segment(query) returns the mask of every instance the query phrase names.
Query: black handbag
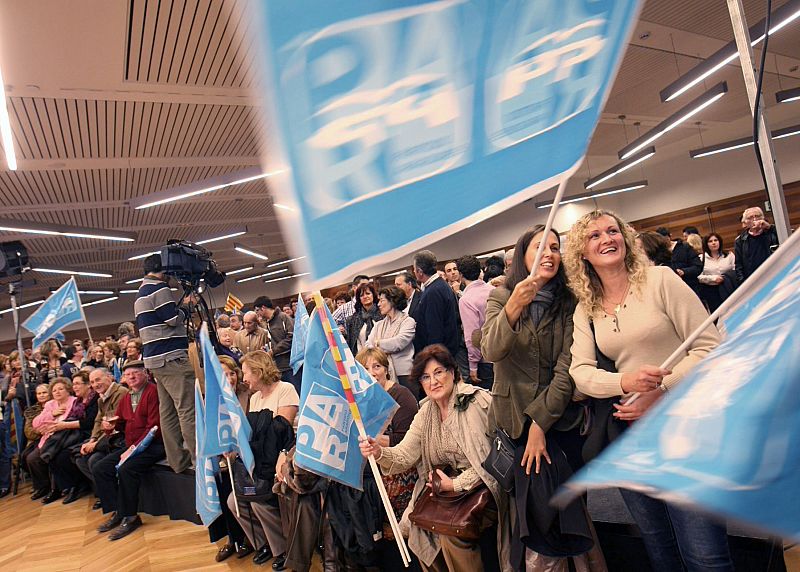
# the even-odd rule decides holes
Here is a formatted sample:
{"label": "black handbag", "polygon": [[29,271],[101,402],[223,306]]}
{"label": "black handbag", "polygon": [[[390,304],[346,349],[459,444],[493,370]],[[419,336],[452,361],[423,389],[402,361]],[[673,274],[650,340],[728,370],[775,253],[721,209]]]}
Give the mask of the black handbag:
{"label": "black handbag", "polygon": [[[613,405],[621,402],[618,396],[609,398],[591,398],[589,405],[591,413],[591,425],[588,430],[587,437],[582,449],[582,457],[586,463],[598,456],[608,445],[622,434],[628,427],[628,423],[617,418],[613,414],[616,410]],[[594,324],[590,320],[590,327],[594,338],[597,368],[613,373],[617,372],[615,363],[602,352],[597,345]]]}
{"label": "black handbag", "polygon": [[492,441],[492,447],[486,459],[482,464],[483,468],[496,480],[501,488],[506,492],[510,494],[514,488],[514,457],[515,447],[514,443],[508,434],[502,428],[495,428],[495,435]]}
{"label": "black handbag", "polygon": [[274,494],[272,490],[273,482],[268,480],[262,479],[257,476],[251,477],[241,458],[238,457],[231,463],[234,477],[234,484],[237,500],[245,502],[259,502],[263,503],[274,499]]}
{"label": "black handbag", "polygon": [[81,438],[80,431],[77,429],[59,431],[49,437],[39,451],[40,459],[46,463],[51,462],[62,449],[66,449],[80,442]]}

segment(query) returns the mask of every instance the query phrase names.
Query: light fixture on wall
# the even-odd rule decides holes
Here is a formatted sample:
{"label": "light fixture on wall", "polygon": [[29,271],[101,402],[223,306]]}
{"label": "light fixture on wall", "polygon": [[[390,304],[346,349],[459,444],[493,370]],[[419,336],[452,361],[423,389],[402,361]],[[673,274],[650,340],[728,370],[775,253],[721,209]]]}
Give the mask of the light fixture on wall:
{"label": "light fixture on wall", "polygon": [[800,100],[800,86],[795,88],[779,91],[776,94],[776,99],[777,103],[787,103],[796,101]]}
{"label": "light fixture on wall", "polygon": [[260,167],[257,166],[195,182],[150,194],[144,197],[135,198],[130,201],[130,205],[137,210],[145,209],[164,204],[189,198],[222,189],[230,186],[242,184],[274,175],[283,171],[264,173]]}
{"label": "light fixture on wall", "polygon": [[[609,195],[622,193],[643,188],[648,186],[647,180],[633,182],[579,194],[564,198],[559,204],[562,205],[596,198]],[[552,207],[553,201],[544,201],[542,202],[537,202],[535,206],[542,209]]]}
{"label": "light fixture on wall", "polygon": [[721,82],[661,122],[652,129],[641,136],[619,151],[618,155],[620,159],[626,159],[635,153],[651,144],[666,133],[714,103],[728,92],[727,82]]}
{"label": "light fixture on wall", "polygon": [[[735,41],[731,41],[719,50],[672,83],[660,92],[661,102],[667,102],[673,100],[738,58],[738,51]],[[789,0],[786,4],[775,10],[771,18],[770,37],[800,17],[800,0]],[[752,39],[750,44],[754,46],[764,40],[765,18],[749,28],[749,34]]]}
{"label": "light fixture on wall", "polygon": [[0,231],[16,232],[28,234],[38,234],[50,236],[63,236],[75,238],[84,238],[128,242],[133,242],[136,238],[136,233],[110,230],[81,227],[73,227],[62,225],[33,223],[33,222],[2,219],[0,222]]}
{"label": "light fixture on wall", "polygon": [[593,188],[619,174],[628,170],[636,165],[641,163],[654,155],[656,151],[654,145],[642,150],[607,170],[589,179],[584,183],[584,187],[588,190]]}
{"label": "light fixture on wall", "polygon": [[[747,137],[721,143],[715,145],[689,151],[690,157],[694,159],[700,158],[748,147],[753,145],[753,137]],[[793,136],[800,135],[800,124],[776,130],[771,133],[772,140],[778,140]]]}

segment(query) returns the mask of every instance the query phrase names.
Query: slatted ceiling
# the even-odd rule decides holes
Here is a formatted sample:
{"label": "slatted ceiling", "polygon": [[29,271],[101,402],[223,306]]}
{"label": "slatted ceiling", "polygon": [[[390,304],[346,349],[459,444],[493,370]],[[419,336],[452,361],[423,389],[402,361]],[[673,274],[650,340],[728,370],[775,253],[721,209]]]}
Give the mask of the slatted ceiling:
{"label": "slatted ceiling", "polygon": [[[722,1],[673,0],[668,2],[663,0],[647,0],[640,17],[641,20],[728,41],[733,39],[733,35],[729,13],[726,3]],[[742,0],[747,21],[751,26],[766,16],[766,0]],[[773,0],[772,5],[773,12],[789,0]]]}
{"label": "slatted ceiling", "polygon": [[129,24],[124,75],[126,81],[239,88],[251,86],[252,82],[248,66],[243,65],[243,58],[253,58],[249,49],[250,19],[245,17],[238,2],[218,0],[175,0],[171,2],[156,0],[129,0]]}

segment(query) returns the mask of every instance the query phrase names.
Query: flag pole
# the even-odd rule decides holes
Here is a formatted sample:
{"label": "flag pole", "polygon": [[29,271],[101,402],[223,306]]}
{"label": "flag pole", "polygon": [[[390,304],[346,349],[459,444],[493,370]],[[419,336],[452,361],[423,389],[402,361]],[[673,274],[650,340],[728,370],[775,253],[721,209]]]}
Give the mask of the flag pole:
{"label": "flag pole", "polygon": [[530,273],[531,278],[535,275],[541,261],[547,242],[545,239],[549,234],[552,229],[553,224],[556,213],[561,201],[569,178],[564,178],[559,184],[543,231],[543,237],[539,245]]}
{"label": "flag pole", "polygon": [[[313,295],[316,304],[320,309],[319,313],[325,334],[336,365],[338,374],[343,387],[350,410],[360,436],[364,439],[368,437],[357,405],[353,393],[349,378],[333,334],[332,328],[326,312],[322,310],[324,303],[320,291],[315,291]],[[398,524],[375,459],[371,454],[368,460],[389,521],[405,567],[409,566],[411,558]]]}
{"label": "flag pole", "polygon": [[[76,294],[78,298],[78,303],[81,313],[82,318],[89,338],[90,345],[93,347],[94,343],[85,314],[83,306],[79,294]],[[75,278],[73,274],[70,279],[71,281],[75,282]],[[76,293],[77,291],[77,285],[75,285]]]}
{"label": "flag pole", "polygon": [[236,460],[226,457],[231,485],[231,493],[234,499],[234,503],[236,512],[236,516],[240,518],[240,512],[238,502],[236,495],[233,473],[233,468],[232,464]]}
{"label": "flag pole", "polygon": [[[783,257],[782,253],[789,251],[794,243],[800,241],[800,233],[795,232],[751,275],[713,312],[703,322],[698,328],[689,335],[686,339],[661,365],[661,369],[671,369],[683,358],[689,348],[706,329],[710,326],[721,316],[741,301],[748,294],[750,289],[778,263]],[[631,404],[639,398],[641,393],[636,391],[625,401],[625,405]]]}

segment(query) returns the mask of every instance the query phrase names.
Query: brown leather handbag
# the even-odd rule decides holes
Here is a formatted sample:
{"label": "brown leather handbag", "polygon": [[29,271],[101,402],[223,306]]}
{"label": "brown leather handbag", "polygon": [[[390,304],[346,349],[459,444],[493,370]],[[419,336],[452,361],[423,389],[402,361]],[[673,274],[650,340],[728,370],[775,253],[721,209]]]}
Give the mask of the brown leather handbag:
{"label": "brown leather handbag", "polygon": [[409,517],[413,525],[436,534],[455,537],[469,541],[478,541],[482,531],[497,521],[497,508],[492,493],[482,481],[477,487],[466,491],[456,492],[441,492],[441,480],[436,469],[441,469],[448,475],[447,467],[435,467],[433,471],[432,489],[427,488],[417,500]]}

